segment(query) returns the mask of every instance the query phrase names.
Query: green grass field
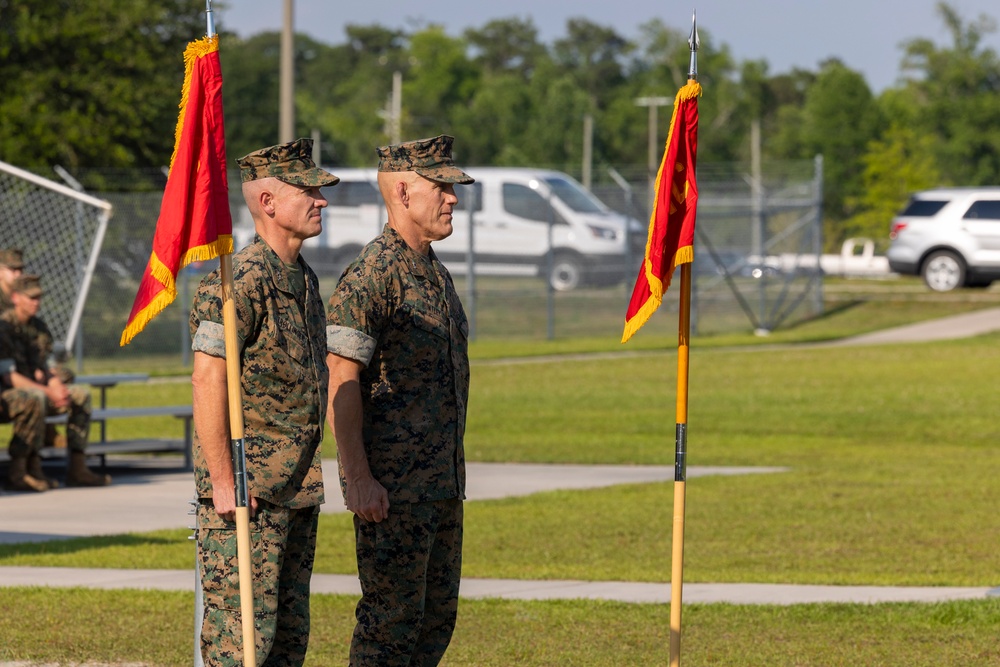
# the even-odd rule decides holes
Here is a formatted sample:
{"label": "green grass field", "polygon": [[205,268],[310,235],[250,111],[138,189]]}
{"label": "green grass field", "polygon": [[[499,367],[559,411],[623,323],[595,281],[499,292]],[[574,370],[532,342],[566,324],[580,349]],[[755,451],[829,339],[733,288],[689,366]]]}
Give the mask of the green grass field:
{"label": "green grass field", "polygon": [[[994,371],[1000,359],[1000,334],[950,342],[847,348],[820,348],[801,344],[996,305],[975,300],[846,299],[827,316],[762,339],[751,336],[692,340],[688,464],[787,466],[788,472],[764,475],[693,478],[687,483],[685,581],[895,585],[1000,586],[994,483],[1000,427],[992,416]],[[467,456],[476,461],[673,464],[676,341],[639,334],[634,345],[582,340],[476,346],[467,435]],[[937,604],[760,606],[686,605],[683,630],[685,665],[1000,665],[995,636],[1000,601],[987,600]],[[672,484],[645,484],[468,503],[464,574],[474,577],[663,581],[669,580]],[[0,659],[68,662],[86,659],[166,665],[190,664],[192,596],[184,594],[0,589]],[[668,606],[571,601],[543,602],[467,601],[445,665],[658,665],[667,663]],[[137,535],[0,547],[0,565],[190,568],[193,558],[188,529]],[[343,664],[352,621],[352,599],[316,595],[311,665]],[[347,515],[322,516],[317,572],[354,572],[352,533]],[[164,383],[112,395],[116,405],[176,403],[191,399],[188,383]],[[170,421],[130,425],[132,436],[153,435],[178,426]],[[143,627],[142,649],[122,642],[122,623]],[[85,618],[91,633],[38,630],[79,626]],[[528,363],[501,363],[510,356],[535,357]]]}

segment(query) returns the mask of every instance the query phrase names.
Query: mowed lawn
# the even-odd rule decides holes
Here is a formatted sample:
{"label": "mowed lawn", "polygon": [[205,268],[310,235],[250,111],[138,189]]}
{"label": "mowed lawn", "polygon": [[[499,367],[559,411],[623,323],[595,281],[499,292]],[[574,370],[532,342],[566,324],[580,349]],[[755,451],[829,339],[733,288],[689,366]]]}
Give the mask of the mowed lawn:
{"label": "mowed lawn", "polygon": [[[752,476],[692,478],[687,485],[685,576],[686,582],[750,582],[991,587],[1000,584],[994,493],[999,427],[993,416],[995,373],[1000,355],[1000,335],[926,344],[831,348],[802,345],[735,347],[691,344],[688,466],[752,465],[788,467],[786,472]],[[672,465],[677,354],[666,346],[627,356],[594,355],[523,363],[476,362],[466,443],[469,460]],[[995,642],[998,602],[988,600],[937,605],[808,605],[794,608],[692,604],[685,611],[685,656],[693,665],[1000,664]],[[669,580],[672,484],[667,482],[468,503],[464,573],[470,577],[557,578],[662,582]],[[666,664],[668,607],[572,601],[559,603],[467,601],[448,665]],[[193,556],[187,529],[148,534],[0,548],[0,565],[190,568]],[[123,605],[132,618],[151,623],[156,613],[142,610],[152,593],[29,591],[50,603],[52,618],[92,616],[107,606]],[[312,664],[343,664],[351,620],[351,599],[317,595],[313,613],[319,617]],[[16,638],[0,651],[3,659],[72,659],[72,649],[53,635],[48,644],[32,646],[30,633],[7,632],[27,621],[8,603],[0,610],[0,635]],[[352,530],[347,516],[323,516],[317,562],[318,572],[353,572]],[[183,664],[190,655],[189,637],[169,632],[148,664]],[[164,595],[171,608],[190,610],[190,595]],[[157,392],[190,392],[190,385],[162,385]],[[182,402],[184,397],[159,395],[155,402]],[[129,654],[95,647],[93,657],[106,650],[125,661]],[[10,602],[28,591],[0,591]]]}

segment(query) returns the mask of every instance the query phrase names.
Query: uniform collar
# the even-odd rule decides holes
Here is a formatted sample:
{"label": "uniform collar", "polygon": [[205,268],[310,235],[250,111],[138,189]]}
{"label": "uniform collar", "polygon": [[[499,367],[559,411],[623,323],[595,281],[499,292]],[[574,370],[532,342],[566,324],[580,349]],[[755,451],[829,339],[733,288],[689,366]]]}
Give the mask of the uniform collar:
{"label": "uniform collar", "polygon": [[[255,235],[253,245],[257,247],[262,258],[264,259],[277,287],[282,291],[288,293],[292,292],[290,279],[288,270],[284,262],[276,253],[259,235]],[[301,256],[297,261],[301,268]]]}
{"label": "uniform collar", "polygon": [[409,246],[398,232],[387,224],[384,228],[384,232],[394,246],[398,255],[409,271],[416,277],[437,281],[437,270],[435,266],[438,261],[433,249],[429,248],[429,254],[425,256]]}

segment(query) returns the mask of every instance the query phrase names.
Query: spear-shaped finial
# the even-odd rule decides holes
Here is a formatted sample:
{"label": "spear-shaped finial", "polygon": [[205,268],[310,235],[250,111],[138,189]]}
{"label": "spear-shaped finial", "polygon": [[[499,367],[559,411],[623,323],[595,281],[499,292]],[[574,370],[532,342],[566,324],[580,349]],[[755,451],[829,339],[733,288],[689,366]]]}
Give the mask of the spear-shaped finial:
{"label": "spear-shaped finial", "polygon": [[692,19],[692,26],[688,42],[691,51],[689,73],[689,80],[697,80],[698,76],[697,59],[697,53],[700,43],[697,27],[696,18],[696,12],[693,10]]}
{"label": "spear-shaped finial", "polygon": [[206,34],[209,38],[215,35],[215,29],[213,12],[212,7],[212,0],[206,0],[206,17],[207,25]]}

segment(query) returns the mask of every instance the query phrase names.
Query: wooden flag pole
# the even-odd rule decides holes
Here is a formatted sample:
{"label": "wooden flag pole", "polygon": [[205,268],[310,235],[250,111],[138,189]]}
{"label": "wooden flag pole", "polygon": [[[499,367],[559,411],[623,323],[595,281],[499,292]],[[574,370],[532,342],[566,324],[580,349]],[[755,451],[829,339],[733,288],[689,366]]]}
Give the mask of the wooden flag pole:
{"label": "wooden flag pole", "polygon": [[224,254],[219,257],[222,281],[222,305],[225,340],[231,445],[235,477],[236,505],[235,515],[237,536],[238,577],[239,581],[242,628],[243,666],[248,667],[257,667],[252,565],[249,517],[250,505],[246,466],[244,440],[244,425],[242,401],[240,355],[237,334],[235,306],[233,298],[233,271],[231,254]]}
{"label": "wooden flag pole", "polygon": [[691,287],[691,262],[679,266],[681,274],[680,307],[678,333],[678,344],[676,408],[675,473],[673,513],[670,624],[670,667],[680,667],[684,534],[686,482],[686,462],[689,355]]}
{"label": "wooden flag pole", "polygon": [[[681,647],[681,625],[683,574],[683,562],[687,453],[690,319],[692,280],[692,262],[681,265],[681,284],[678,335],[678,363],[676,402],[675,473],[672,544],[670,643],[670,667],[679,667]],[[691,32],[689,38],[690,56],[689,83],[697,83],[697,53],[700,42],[697,29],[696,17],[693,13]]]}
{"label": "wooden flag pole", "polygon": [[[242,628],[243,667],[256,667],[257,661],[253,587],[252,552],[250,536],[250,502],[246,467],[240,355],[234,301],[232,255],[230,251],[220,255],[221,291],[226,359],[231,451],[234,471],[236,508],[235,515],[237,538],[237,574],[239,581]],[[215,36],[214,17],[211,0],[206,0],[207,37]]]}

